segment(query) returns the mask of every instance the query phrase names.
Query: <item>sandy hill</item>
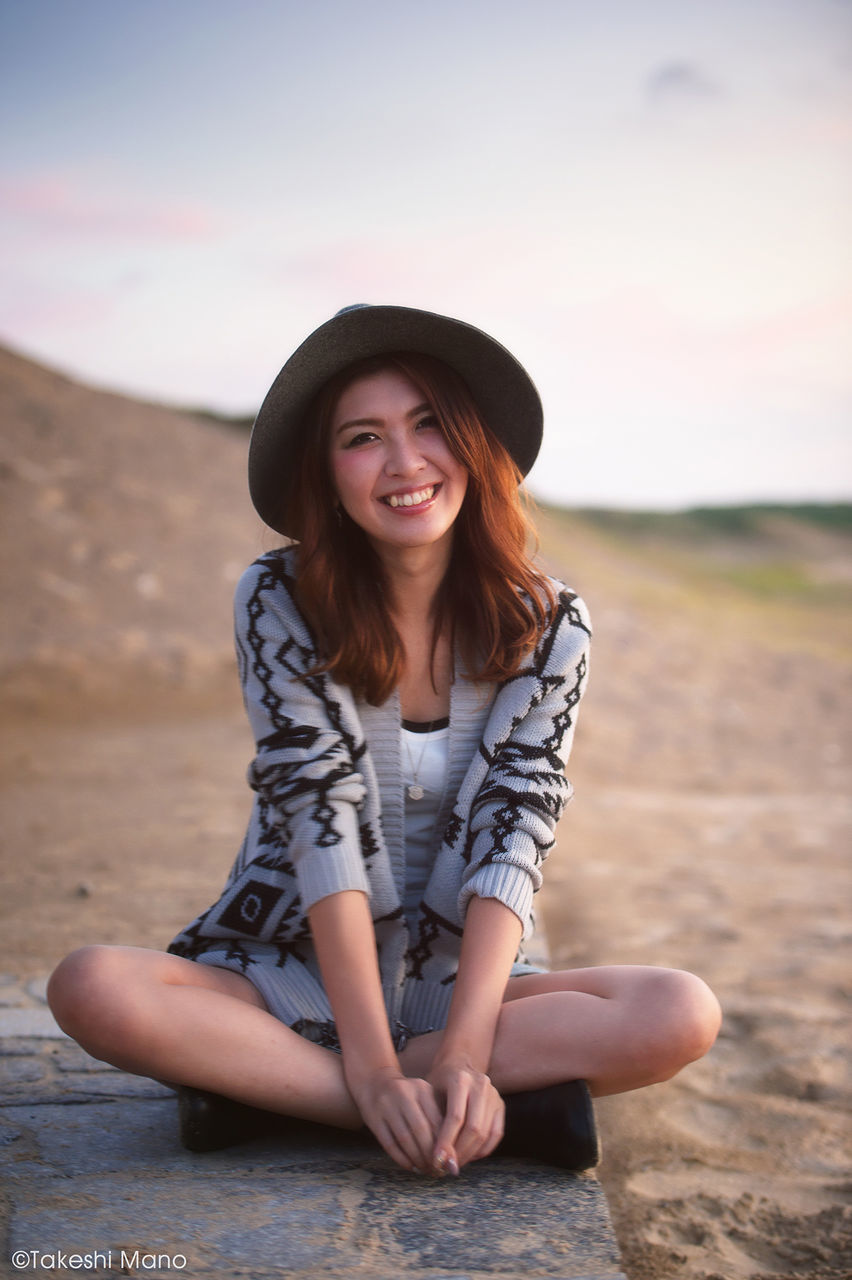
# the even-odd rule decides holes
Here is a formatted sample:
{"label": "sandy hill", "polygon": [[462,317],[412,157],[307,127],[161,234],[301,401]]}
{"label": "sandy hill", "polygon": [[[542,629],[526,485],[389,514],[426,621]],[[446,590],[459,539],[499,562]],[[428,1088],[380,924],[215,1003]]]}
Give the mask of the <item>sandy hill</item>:
{"label": "sandy hill", "polygon": [[248,501],[245,480],[246,434],[197,416],[89,388],[0,348],[0,535],[4,550],[0,571],[6,624],[0,643],[0,678],[5,693],[20,701],[51,691],[110,691],[119,680],[127,691],[126,672],[131,665],[136,678],[185,685],[205,679],[231,656],[230,599],[239,570],[275,538],[262,528]]}

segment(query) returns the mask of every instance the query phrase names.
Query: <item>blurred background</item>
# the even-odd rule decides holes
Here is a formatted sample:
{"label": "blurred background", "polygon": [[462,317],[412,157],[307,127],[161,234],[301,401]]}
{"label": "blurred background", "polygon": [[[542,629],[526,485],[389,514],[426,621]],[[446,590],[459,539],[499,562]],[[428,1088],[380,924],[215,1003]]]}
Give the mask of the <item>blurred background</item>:
{"label": "blurred background", "polygon": [[[251,797],[243,777],[253,749],[240,703],[231,639],[231,595],[243,566],[278,540],[251,511],[244,478],[248,424],[282,362],[313,328],[350,302],[395,302],[452,314],[492,332],[529,368],[545,403],[545,443],[529,484],[539,502],[542,561],[587,597],[595,627],[591,675],[569,772],[577,791],[548,864],[540,909],[555,964],[660,963],[699,972],[721,997],[726,1019],[714,1052],[670,1083],[598,1103],[606,1159],[601,1170],[629,1280],[839,1280],[852,1274],[848,1168],[852,1105],[848,1028],[852,805],[852,466],[852,5],[842,0],[465,0],[274,3],[270,0],[6,0],[0,6],[0,647],[0,1008],[43,1002],[46,974],[69,949],[93,941],[162,947],[218,894],[243,833]],[[10,1085],[11,1096],[32,1099],[56,1069],[47,1051]],[[107,1072],[98,1088],[122,1092]]]}
{"label": "blurred background", "polygon": [[251,415],[284,359],[306,334],[341,306],[357,301],[396,302],[454,314],[492,331],[527,364],[544,397],[549,430],[531,488],[548,501],[637,507],[849,496],[852,284],[852,13],[844,0],[471,0],[395,1],[165,0],[116,5],[113,0],[29,0],[0,10],[0,333],[10,345],[91,381],[155,399]]}

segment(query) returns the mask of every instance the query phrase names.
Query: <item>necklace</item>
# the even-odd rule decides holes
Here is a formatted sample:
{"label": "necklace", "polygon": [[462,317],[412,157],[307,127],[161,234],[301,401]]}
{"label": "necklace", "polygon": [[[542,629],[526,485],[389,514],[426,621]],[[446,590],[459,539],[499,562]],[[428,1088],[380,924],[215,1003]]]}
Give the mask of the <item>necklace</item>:
{"label": "necklace", "polygon": [[419,773],[428,744],[429,738],[437,722],[431,721],[422,735],[424,739],[416,765],[412,757],[409,742],[408,732],[403,729],[403,740],[409,764],[412,779],[406,788],[408,797],[413,800],[420,800],[424,798],[425,790],[419,780]]}

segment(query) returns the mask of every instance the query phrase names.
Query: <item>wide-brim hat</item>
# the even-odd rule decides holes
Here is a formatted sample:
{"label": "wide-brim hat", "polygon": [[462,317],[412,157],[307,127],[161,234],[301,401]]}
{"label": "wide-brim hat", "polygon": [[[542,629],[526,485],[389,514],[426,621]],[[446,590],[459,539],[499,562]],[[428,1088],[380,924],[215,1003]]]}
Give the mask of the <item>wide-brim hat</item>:
{"label": "wide-brim hat", "polygon": [[358,305],[346,308],[315,330],[287,360],[263,401],[253,427],[249,450],[249,489],[254,506],[266,524],[287,535],[287,492],[296,443],[306,426],[305,413],[324,384],[348,366],[367,357],[394,352],[420,352],[438,358],[457,371],[466,383],[485,423],[507,449],[523,476],[531,469],[540,448],[544,415],[539,395],[529,375],[509,351],[489,335],[465,322],[430,312],[398,306]]}

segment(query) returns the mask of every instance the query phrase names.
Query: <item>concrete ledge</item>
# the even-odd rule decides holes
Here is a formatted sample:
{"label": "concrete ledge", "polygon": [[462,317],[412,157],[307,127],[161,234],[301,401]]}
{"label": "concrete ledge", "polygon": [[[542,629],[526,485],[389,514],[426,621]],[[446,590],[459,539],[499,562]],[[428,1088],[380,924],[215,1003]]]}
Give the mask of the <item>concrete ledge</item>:
{"label": "concrete ledge", "polygon": [[544,1166],[493,1158],[467,1168],[459,1179],[430,1180],[398,1171],[374,1143],[320,1127],[295,1124],[286,1134],[209,1155],[191,1155],[178,1144],[175,1099],[164,1087],[98,1063],[58,1031],[49,1033],[49,1011],[29,992],[30,1007],[7,1003],[0,1013],[0,1146],[3,1154],[6,1210],[4,1262],[13,1274],[113,1276],[117,1275],[269,1278],[303,1280],[484,1280],[488,1277],[563,1280],[624,1280],[603,1192],[594,1175],[570,1175]]}
{"label": "concrete ledge", "polygon": [[[204,1156],[192,1156],[177,1145],[173,1099],[130,1099],[70,1106],[59,1103],[4,1107],[0,1132],[11,1175],[10,1256],[38,1251],[103,1255],[114,1264],[91,1274],[118,1274],[120,1258],[134,1254],[187,1258],[186,1273],[195,1276],[303,1277],[311,1280],[341,1276],[421,1280],[479,1280],[483,1277],[558,1277],[564,1280],[623,1280],[603,1195],[595,1177],[568,1175],[538,1166],[494,1159],[469,1168],[459,1179],[433,1181],[398,1172],[376,1147],[335,1135],[281,1138]],[[138,1265],[138,1274],[165,1275],[172,1267],[151,1268]]]}
{"label": "concrete ledge", "polygon": [[45,1008],[3,1008],[0,1012],[0,1041],[25,1037],[49,1039],[67,1039],[56,1023],[49,1009]]}

